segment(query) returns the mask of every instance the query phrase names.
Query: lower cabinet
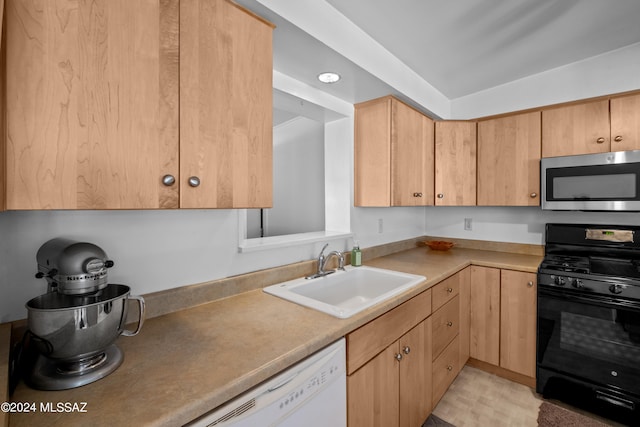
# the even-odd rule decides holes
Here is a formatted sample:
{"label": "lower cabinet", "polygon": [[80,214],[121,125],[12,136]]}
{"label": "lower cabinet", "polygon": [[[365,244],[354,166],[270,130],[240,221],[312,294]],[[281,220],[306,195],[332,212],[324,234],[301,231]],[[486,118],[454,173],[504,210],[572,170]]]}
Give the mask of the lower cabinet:
{"label": "lower cabinet", "polygon": [[[353,427],[421,426],[432,410],[431,382],[431,318],[423,320],[353,372],[347,376],[348,426]],[[358,341],[365,338],[359,331],[379,337],[386,334],[388,326],[401,317],[412,316],[407,307],[403,307],[406,303],[348,335],[347,342],[353,341],[356,348],[361,345]],[[429,294],[428,307],[424,307],[426,315],[430,314],[430,290]],[[371,348],[376,347],[373,342]],[[349,353],[347,357],[351,361]]]}
{"label": "lower cabinet", "polygon": [[[528,378],[523,381],[529,385],[535,376],[536,334],[536,303],[537,289],[535,273],[531,273],[476,266],[471,266],[470,329],[470,357],[477,360],[512,372]],[[517,381],[522,379],[515,377]]]}
{"label": "lower cabinet", "polygon": [[463,364],[460,358],[460,347],[459,349],[460,339],[457,335],[433,362],[432,369],[433,385],[432,389],[433,399],[433,406],[435,407],[447,390],[462,368]]}

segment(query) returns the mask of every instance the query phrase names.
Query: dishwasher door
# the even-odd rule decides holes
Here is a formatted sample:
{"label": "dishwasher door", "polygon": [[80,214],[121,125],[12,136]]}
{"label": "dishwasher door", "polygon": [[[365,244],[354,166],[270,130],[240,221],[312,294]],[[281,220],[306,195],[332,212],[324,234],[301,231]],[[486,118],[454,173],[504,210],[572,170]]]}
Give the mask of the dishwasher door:
{"label": "dishwasher door", "polygon": [[327,427],[346,427],[346,361],[345,340],[342,338],[249,391],[237,397],[221,407],[189,424],[192,427],[218,426],[251,427],[275,426],[282,427]]}

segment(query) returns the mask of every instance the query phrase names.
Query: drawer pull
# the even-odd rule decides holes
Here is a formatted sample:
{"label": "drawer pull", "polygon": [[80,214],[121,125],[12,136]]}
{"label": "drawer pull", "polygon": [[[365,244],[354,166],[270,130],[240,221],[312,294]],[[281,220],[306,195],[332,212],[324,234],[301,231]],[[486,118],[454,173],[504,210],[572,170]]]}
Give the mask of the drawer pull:
{"label": "drawer pull", "polygon": [[528,287],[533,287],[533,282],[531,281],[530,280],[527,284]]}
{"label": "drawer pull", "polygon": [[453,326],[453,324],[450,320],[448,323],[447,321],[447,326],[449,327]]}
{"label": "drawer pull", "polygon": [[448,371],[452,371],[453,369],[452,365],[448,365],[447,368]]}
{"label": "drawer pull", "polygon": [[405,346],[403,349],[404,354],[408,355],[409,354],[411,350],[409,346]]}
{"label": "drawer pull", "polygon": [[399,363],[403,358],[403,357],[401,353],[397,353],[395,356],[395,358]]}
{"label": "drawer pull", "polygon": [[446,289],[448,290],[447,291],[448,293],[452,293],[453,291],[454,290],[450,287]]}

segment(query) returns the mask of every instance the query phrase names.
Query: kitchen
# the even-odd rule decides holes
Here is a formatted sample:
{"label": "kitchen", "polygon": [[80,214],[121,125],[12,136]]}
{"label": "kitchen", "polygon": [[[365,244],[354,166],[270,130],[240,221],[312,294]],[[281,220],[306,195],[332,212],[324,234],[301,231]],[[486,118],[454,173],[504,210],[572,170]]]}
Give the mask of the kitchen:
{"label": "kitchen", "polygon": [[[116,260],[117,268],[110,272],[112,282],[129,284],[136,294],[147,294],[181,286],[209,281],[277,266],[315,259],[324,240],[261,251],[238,252],[238,213],[234,210],[196,210],[158,211],[8,211],[0,214],[0,233],[3,237],[1,275],[3,300],[0,321],[6,322],[25,318],[24,302],[43,292],[42,283],[32,278],[35,271],[35,254],[42,243],[50,238],[62,235],[98,243]],[[343,250],[352,247],[352,235],[356,235],[363,249],[425,235],[476,240],[500,241],[540,245],[543,241],[544,223],[556,222],[638,224],[633,213],[571,213],[543,211],[536,207],[432,207],[354,208],[351,198],[353,175],[353,123],[348,119],[334,122],[327,128],[336,135],[331,153],[332,173],[344,183],[338,202],[342,215],[330,229],[340,231],[344,235],[332,238],[331,247]],[[541,76],[535,76],[462,99],[447,102],[422,83],[410,88],[404,88],[404,75],[390,77],[385,81],[410,93],[415,90],[414,100],[443,118],[471,118],[638,89],[637,44],[605,55],[569,65]],[[355,36],[331,40],[338,37],[336,28],[320,28],[309,20],[335,11],[323,2],[304,6],[314,8],[312,13],[274,2],[263,2],[270,8],[330,46],[348,49]],[[351,118],[352,103],[308,87],[302,88],[284,74],[276,71],[273,84],[290,91],[306,89],[305,98]],[[358,59],[358,52],[352,46],[351,59],[377,75],[389,75],[391,70],[379,69],[386,64],[370,64],[370,58]],[[472,218],[472,230],[464,230],[464,218]],[[572,80],[571,86],[564,85],[568,78]],[[608,63],[619,64],[614,70]]]}

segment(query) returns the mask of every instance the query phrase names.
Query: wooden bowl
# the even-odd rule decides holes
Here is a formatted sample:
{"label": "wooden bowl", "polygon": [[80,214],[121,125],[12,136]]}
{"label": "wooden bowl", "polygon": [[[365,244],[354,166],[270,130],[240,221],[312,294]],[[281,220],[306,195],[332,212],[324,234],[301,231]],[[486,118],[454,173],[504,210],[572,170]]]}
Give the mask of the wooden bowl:
{"label": "wooden bowl", "polygon": [[433,240],[435,241],[425,241],[424,244],[430,248],[430,249],[440,251],[446,251],[450,249],[454,246],[454,242],[443,241],[439,241]]}

